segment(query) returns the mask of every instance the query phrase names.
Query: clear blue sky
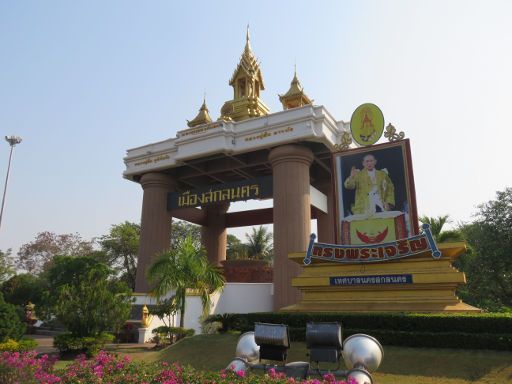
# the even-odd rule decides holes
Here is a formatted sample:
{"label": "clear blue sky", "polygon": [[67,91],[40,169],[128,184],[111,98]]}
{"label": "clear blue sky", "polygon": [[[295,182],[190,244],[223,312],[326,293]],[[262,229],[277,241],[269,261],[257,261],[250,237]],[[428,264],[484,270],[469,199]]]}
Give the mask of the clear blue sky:
{"label": "clear blue sky", "polygon": [[[476,205],[493,198],[496,191],[512,185],[512,172],[509,168],[512,125],[510,115],[512,99],[512,1],[297,1],[231,2],[111,1],[29,1],[5,0],[0,3],[0,135],[22,135],[23,141],[15,150],[0,238],[0,249],[17,248],[45,229],[59,233],[77,232],[87,239],[105,234],[111,225],[126,220],[139,222],[142,197],[141,187],[122,178],[123,160],[126,149],[176,136],[176,131],[186,128],[186,119],[194,118],[205,91],[210,112],[215,120],[224,101],[232,97],[228,81],[243,49],[246,23],[250,23],[252,48],[261,62],[266,89],[261,96],[273,111],[281,110],[277,95],[288,90],[295,62],[306,93],[340,120],[348,121],[354,108],[365,101],[379,104],[386,118],[411,139],[419,214],[432,215],[449,214],[455,222],[470,220]],[[2,189],[7,165],[9,146],[3,140],[0,144],[0,177]]]}

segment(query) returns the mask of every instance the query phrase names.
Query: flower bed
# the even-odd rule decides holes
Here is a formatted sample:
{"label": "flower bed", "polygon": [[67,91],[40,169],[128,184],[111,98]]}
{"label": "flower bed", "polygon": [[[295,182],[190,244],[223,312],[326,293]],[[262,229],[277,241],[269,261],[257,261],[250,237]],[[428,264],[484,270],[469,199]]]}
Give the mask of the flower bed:
{"label": "flower bed", "polygon": [[121,384],[224,384],[232,383],[251,384],[349,384],[352,382],[338,381],[331,375],[327,375],[320,379],[312,379],[301,381],[286,377],[272,369],[264,375],[247,374],[243,371],[224,370],[220,372],[205,372],[196,370],[190,367],[184,367],[176,363],[147,364],[143,362],[132,362],[129,357],[123,357],[102,351],[93,359],[87,360],[84,355],[80,356],[64,369],[58,370],[54,369],[54,360],[49,359],[47,355],[38,358],[34,351],[22,353],[14,352],[5,352],[0,355],[0,383],[5,384],[23,383],[28,384],[98,384],[102,383]]}

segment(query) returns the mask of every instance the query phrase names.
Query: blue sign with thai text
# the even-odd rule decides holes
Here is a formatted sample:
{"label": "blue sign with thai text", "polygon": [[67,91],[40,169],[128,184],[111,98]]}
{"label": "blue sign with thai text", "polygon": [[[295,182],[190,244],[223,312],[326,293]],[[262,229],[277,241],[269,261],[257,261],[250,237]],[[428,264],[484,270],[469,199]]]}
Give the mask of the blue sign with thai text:
{"label": "blue sign with thai text", "polygon": [[394,274],[392,275],[372,275],[350,276],[340,276],[330,277],[330,286],[342,286],[365,285],[371,285],[394,284],[413,284],[413,279],[411,274]]}

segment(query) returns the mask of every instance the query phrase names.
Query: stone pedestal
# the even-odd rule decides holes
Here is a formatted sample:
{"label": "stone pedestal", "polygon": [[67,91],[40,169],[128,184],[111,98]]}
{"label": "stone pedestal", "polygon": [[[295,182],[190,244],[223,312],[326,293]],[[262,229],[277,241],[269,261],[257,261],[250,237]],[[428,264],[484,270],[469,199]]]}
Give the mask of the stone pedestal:
{"label": "stone pedestal", "polygon": [[142,293],[146,293],[151,291],[146,278],[146,271],[152,262],[155,255],[156,254],[170,248],[171,224],[171,217],[167,209],[167,194],[174,189],[175,184],[172,179],[167,175],[159,173],[147,173],[141,177],[140,182],[144,191],[141,220],[141,229],[135,288],[135,292]]}
{"label": "stone pedestal", "polygon": [[138,340],[138,344],[143,344],[147,342],[151,339],[152,335],[152,334],[149,328],[138,328],[139,335]]}
{"label": "stone pedestal", "polygon": [[311,227],[310,173],[309,168],[313,160],[313,154],[309,148],[298,145],[286,145],[272,149],[268,157],[273,169],[273,188],[274,208],[273,212],[274,230],[274,308],[276,309],[296,303],[300,298],[300,292],[291,286],[292,278],[298,275],[301,269],[299,265],[288,260],[288,254],[294,252],[304,252],[307,248]]}

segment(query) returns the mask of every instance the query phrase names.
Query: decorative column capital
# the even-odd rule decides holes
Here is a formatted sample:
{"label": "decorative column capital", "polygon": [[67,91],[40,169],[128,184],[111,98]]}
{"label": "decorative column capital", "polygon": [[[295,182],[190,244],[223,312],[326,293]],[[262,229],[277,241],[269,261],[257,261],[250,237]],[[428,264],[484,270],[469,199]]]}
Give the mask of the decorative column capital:
{"label": "decorative column capital", "polygon": [[140,183],[143,189],[145,190],[149,188],[165,188],[170,190],[175,189],[176,183],[172,177],[163,173],[150,172],[150,173],[143,174],[140,180]]}
{"label": "decorative column capital", "polygon": [[281,163],[286,162],[297,162],[305,164],[309,167],[314,159],[314,155],[310,149],[304,146],[291,144],[293,145],[285,145],[277,147],[271,150],[268,158],[273,167]]}

